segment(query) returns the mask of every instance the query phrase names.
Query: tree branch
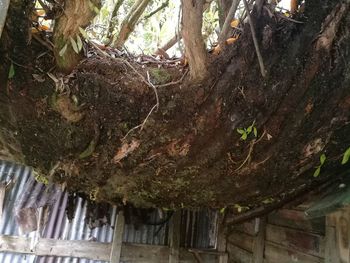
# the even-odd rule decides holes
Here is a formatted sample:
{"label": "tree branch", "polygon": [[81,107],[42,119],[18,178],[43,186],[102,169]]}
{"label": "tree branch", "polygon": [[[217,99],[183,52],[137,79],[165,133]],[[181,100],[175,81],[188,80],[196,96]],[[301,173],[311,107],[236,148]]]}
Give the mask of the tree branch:
{"label": "tree branch", "polygon": [[151,1],[152,0],[138,0],[132,7],[131,11],[129,13],[123,21],[121,27],[120,31],[117,37],[113,42],[112,46],[119,49],[122,48],[122,47],[134,29],[135,25],[136,25],[147,6]]}
{"label": "tree branch", "polygon": [[164,3],[157,8],[151,12],[149,14],[145,15],[144,20],[146,20],[153,16],[153,15],[157,13],[168,6],[169,4],[169,0],[166,0]]}
{"label": "tree branch", "polygon": [[117,15],[120,8],[124,1],[125,0],[117,0],[117,1],[113,9],[110,21],[109,22],[107,34],[107,38],[110,38],[112,35],[113,31],[115,28],[117,24]]}
{"label": "tree branch", "polygon": [[248,4],[246,0],[243,0],[247,14],[249,21],[250,26],[253,40],[259,63],[260,68],[262,76],[265,77],[266,77],[266,72],[262,56],[260,50],[256,35],[255,29],[254,26],[252,19],[252,17],[250,13]]}
{"label": "tree branch", "polygon": [[0,10],[0,36],[1,38],[3,27],[4,27],[6,18],[9,5],[10,1],[11,0],[4,0],[2,4],[2,8]]}
{"label": "tree branch", "polygon": [[231,21],[234,17],[238,7],[240,0],[233,0],[232,3],[232,4],[227,16],[226,17],[225,22],[222,28],[222,30],[219,37],[219,44],[223,44],[228,37],[230,26]]}

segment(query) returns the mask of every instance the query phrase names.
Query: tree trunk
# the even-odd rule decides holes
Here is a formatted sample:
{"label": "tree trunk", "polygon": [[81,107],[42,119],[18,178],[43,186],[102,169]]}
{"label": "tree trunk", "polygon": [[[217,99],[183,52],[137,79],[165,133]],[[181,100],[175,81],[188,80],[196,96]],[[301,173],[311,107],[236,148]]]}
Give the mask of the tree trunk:
{"label": "tree trunk", "polygon": [[202,33],[202,23],[204,4],[205,0],[191,1],[182,0],[182,35],[185,46],[185,55],[189,62],[190,68],[190,73],[192,80],[198,82],[202,80],[207,77],[208,73],[207,64],[207,53],[205,45],[203,40]]}
{"label": "tree trunk", "polygon": [[[350,100],[350,64],[349,4],[326,1],[321,5],[315,0],[306,1],[305,24],[298,24],[285,19],[279,20],[269,16],[265,8],[256,23],[256,29],[268,75],[265,79],[261,77],[248,24],[235,46],[229,46],[208,68],[212,77],[204,82],[194,83],[187,79],[181,84],[157,88],[159,109],[153,87],[145,79],[148,74],[152,83],[161,84],[160,72],[133,63],[134,71],[129,64],[117,59],[88,59],[75,70],[64,93],[56,92],[54,86],[48,81],[43,84],[30,83],[24,92],[15,90],[8,93],[9,99],[6,103],[19,125],[13,133],[21,148],[26,164],[33,166],[39,172],[50,175],[52,180],[65,183],[69,190],[82,192],[94,199],[118,204],[129,202],[139,206],[152,206],[172,208],[193,207],[232,208],[242,212],[258,207],[276,204],[313,185],[346,175],[349,170],[349,164],[341,165],[343,154],[350,145],[350,124],[349,120]],[[184,10],[184,24],[192,19]],[[171,71],[161,74],[180,77],[178,73]],[[193,25],[195,31],[198,36],[198,25]],[[2,126],[6,131],[14,128]],[[315,173],[320,166],[320,174]]]}
{"label": "tree trunk", "polygon": [[78,64],[82,58],[81,50],[78,52],[74,50],[72,40],[76,43],[78,42],[77,39],[80,34],[79,28],[85,28],[96,14],[97,10],[96,10],[100,5],[100,0],[66,0],[63,13],[57,20],[56,18],[56,23],[53,38],[55,48],[54,49],[54,54],[56,59],[56,63],[59,70],[66,73],[70,73],[74,68]]}

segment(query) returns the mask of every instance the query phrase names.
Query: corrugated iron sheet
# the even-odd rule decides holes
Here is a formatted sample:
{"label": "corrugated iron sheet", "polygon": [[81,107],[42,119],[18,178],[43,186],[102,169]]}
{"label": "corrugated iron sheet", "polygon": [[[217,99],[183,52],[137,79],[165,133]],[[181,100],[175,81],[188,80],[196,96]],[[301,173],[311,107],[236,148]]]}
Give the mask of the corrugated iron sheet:
{"label": "corrugated iron sheet", "polygon": [[[30,237],[34,240],[39,236],[43,238],[49,238],[67,240],[92,240],[100,242],[112,242],[113,236],[113,227],[118,216],[116,207],[110,206],[109,211],[110,218],[107,220],[112,225],[105,225],[91,229],[85,219],[87,218],[87,202],[77,196],[73,220],[69,221],[66,213],[66,209],[68,204],[68,194],[55,187],[50,187],[38,182],[34,179],[30,168],[3,161],[0,161],[0,182],[11,182],[5,196],[3,215],[0,225],[0,235],[11,235],[16,236],[23,235]],[[185,243],[187,247],[202,248],[211,248],[216,245],[212,235],[216,228],[216,222],[215,213],[209,210],[195,212],[185,211],[182,221],[186,227],[185,236],[190,236]],[[162,226],[150,225],[140,225],[136,228],[133,224],[125,225],[123,237],[123,242],[159,245],[168,245],[168,223]],[[103,262],[84,259],[55,257],[39,257],[9,253],[0,253],[0,263],[24,262],[33,263],[66,263],[70,262],[79,263]],[[35,216],[38,220],[40,213],[45,220],[45,225],[39,226],[38,230],[26,234],[21,231],[17,220],[21,218],[18,212],[20,208],[24,208],[29,209],[29,212],[35,211]],[[159,214],[155,211],[151,216],[151,221],[156,222],[160,220]]]}

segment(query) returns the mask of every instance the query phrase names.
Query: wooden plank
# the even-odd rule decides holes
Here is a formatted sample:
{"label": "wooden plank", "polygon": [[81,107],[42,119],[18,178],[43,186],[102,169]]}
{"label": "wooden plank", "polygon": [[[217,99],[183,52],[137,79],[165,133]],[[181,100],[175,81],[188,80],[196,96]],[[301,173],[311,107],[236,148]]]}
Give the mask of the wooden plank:
{"label": "wooden plank", "polygon": [[228,242],[229,243],[237,247],[245,250],[251,253],[252,253],[253,249],[253,247],[254,237],[242,232],[232,232],[228,238],[227,240]]}
{"label": "wooden plank", "polygon": [[5,196],[6,190],[6,183],[4,182],[0,182],[0,223],[2,219],[3,208]]}
{"label": "wooden plank", "polygon": [[325,249],[325,239],[323,236],[293,229],[274,225],[267,224],[266,229],[266,240],[270,241],[288,248],[308,254],[323,258]]}
{"label": "wooden plank", "polygon": [[122,244],[123,236],[125,221],[123,211],[119,211],[118,215],[117,216],[114,228],[113,240],[111,246],[110,259],[110,263],[120,263]]}
{"label": "wooden plank", "polygon": [[170,221],[169,230],[169,240],[170,250],[169,259],[169,263],[178,263],[179,261],[180,238],[181,224],[181,211],[175,211]]}
{"label": "wooden plank", "polygon": [[232,244],[228,243],[227,245],[227,249],[229,256],[229,262],[242,263],[252,263],[253,261],[253,254]]}
{"label": "wooden plank", "polygon": [[[111,243],[104,243],[89,241],[80,241],[60,240],[40,238],[32,251],[30,248],[30,238],[14,236],[4,236],[0,236],[0,253],[5,252],[43,256],[49,256],[68,257],[92,259],[93,260],[109,261],[111,248]],[[170,250],[168,246],[161,246],[124,243],[122,245],[120,260],[129,263],[168,263]],[[191,253],[180,248],[180,263],[195,263],[195,259]],[[204,262],[213,263],[217,262],[217,256],[204,253],[202,255]]]}
{"label": "wooden plank", "polygon": [[233,224],[232,229],[237,230],[235,231],[243,232],[247,234],[252,236],[255,235],[255,220],[251,220],[240,224],[234,225]]}
{"label": "wooden plank", "polygon": [[325,234],[325,218],[316,218],[311,220],[307,218],[303,211],[296,210],[280,209],[268,215],[268,223],[275,225],[287,227],[302,230],[308,232],[317,233],[323,235]]}
{"label": "wooden plank", "polygon": [[7,236],[3,235],[4,236],[0,236],[0,252],[8,252],[26,254],[36,255],[41,256],[51,256],[74,257],[79,257],[98,260],[108,261],[110,252],[110,244],[106,243],[102,243],[86,241],[54,240],[56,239],[43,239],[39,238],[32,251],[30,247],[31,239],[24,237]]}
{"label": "wooden plank", "polygon": [[266,228],[266,217],[261,217],[263,218],[257,218],[256,220],[258,231],[256,238],[254,239],[253,252],[254,257],[253,262],[256,263],[263,263],[264,259],[265,240]]}
{"label": "wooden plank", "polygon": [[267,263],[289,263],[293,262],[300,263],[323,263],[324,259],[293,250],[268,241],[265,241],[265,258]]}
{"label": "wooden plank", "polygon": [[349,257],[350,251],[349,247],[350,247],[350,212],[349,208],[341,209],[334,213],[328,215],[326,223],[326,245],[325,262],[330,263],[350,263]]}
{"label": "wooden plank", "polygon": [[[223,223],[219,223],[218,226],[217,248],[217,251],[223,254],[219,256],[219,263],[227,263],[228,261],[228,256],[226,252],[227,248],[227,237],[226,235],[227,229]],[[219,217],[219,218],[218,222],[222,222],[222,217]]]}

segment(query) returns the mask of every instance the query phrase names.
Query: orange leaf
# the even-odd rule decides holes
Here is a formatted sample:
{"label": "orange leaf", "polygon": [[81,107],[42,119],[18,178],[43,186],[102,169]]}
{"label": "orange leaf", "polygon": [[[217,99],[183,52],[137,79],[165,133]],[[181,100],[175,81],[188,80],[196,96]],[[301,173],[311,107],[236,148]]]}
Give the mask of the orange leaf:
{"label": "orange leaf", "polygon": [[113,159],[114,163],[119,163],[122,159],[126,157],[136,149],[139,147],[140,143],[138,140],[133,139],[130,144],[128,143],[124,143],[119,149],[116,155],[115,155]]}
{"label": "orange leaf", "polygon": [[216,45],[218,46],[215,46],[212,53],[215,55],[217,55],[221,52],[221,48],[220,45]]}
{"label": "orange leaf", "polygon": [[228,38],[226,41],[226,42],[228,45],[232,44],[238,40],[239,36],[233,36],[235,37]]}
{"label": "orange leaf", "polygon": [[240,20],[239,22],[239,19],[236,19],[232,20],[230,24],[232,26],[230,27],[236,28],[239,24]]}

